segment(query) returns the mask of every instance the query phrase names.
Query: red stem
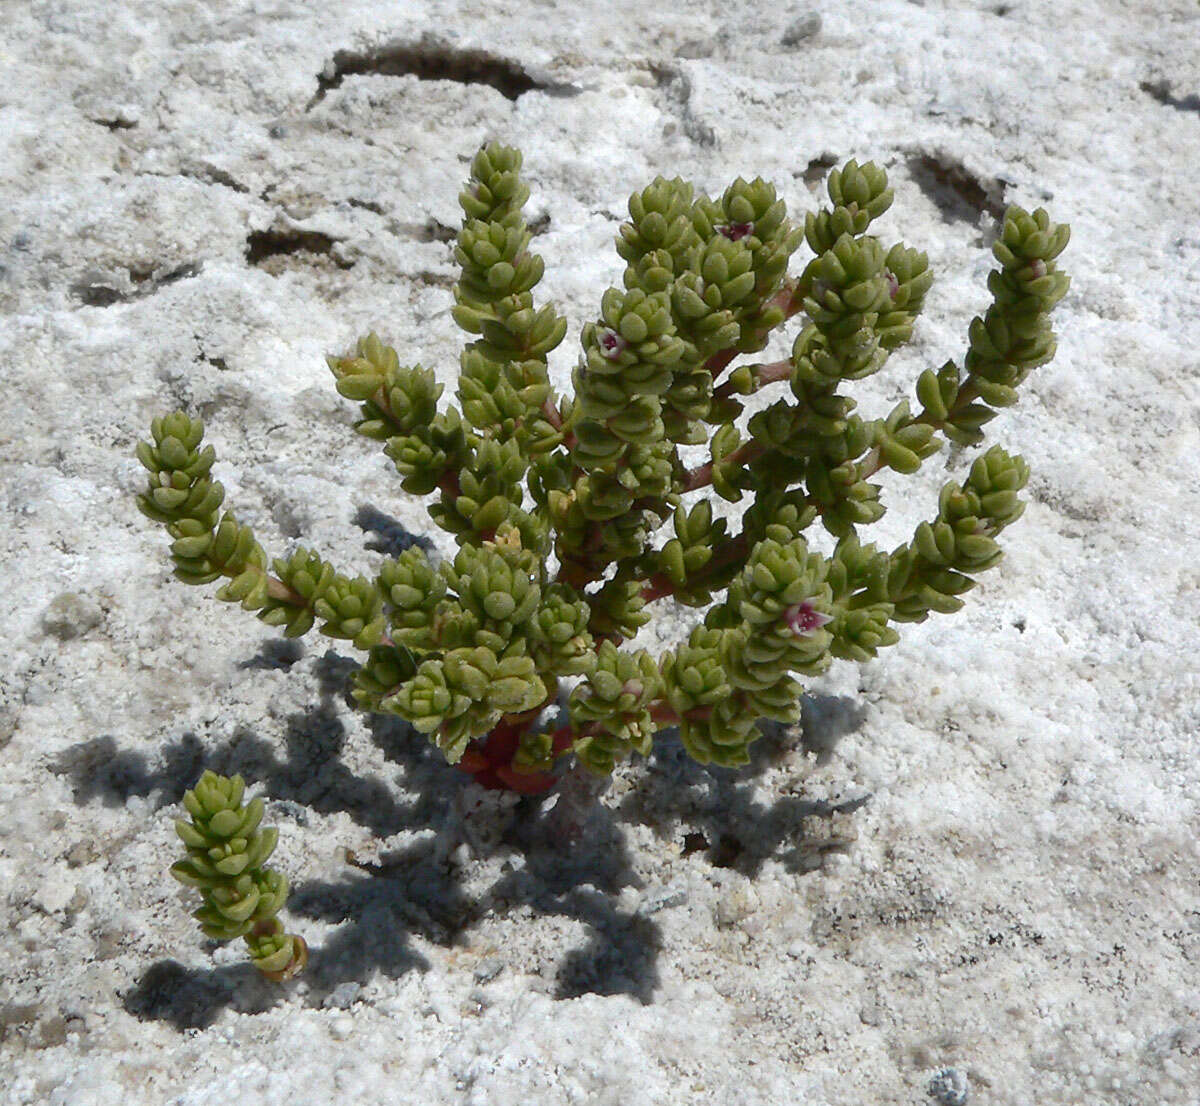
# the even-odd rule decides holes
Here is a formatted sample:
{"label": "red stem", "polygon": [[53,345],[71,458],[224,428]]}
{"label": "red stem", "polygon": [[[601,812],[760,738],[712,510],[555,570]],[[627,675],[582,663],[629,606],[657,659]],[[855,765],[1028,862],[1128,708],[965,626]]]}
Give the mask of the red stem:
{"label": "red stem", "polygon": [[[790,379],[793,366],[790,359],[769,363],[764,363],[754,366],[754,392],[771,384]],[[713,398],[719,400],[727,399],[733,396],[742,394],[735,389],[731,381],[727,381],[714,391]]]}
{"label": "red stem", "polygon": [[453,500],[458,498],[461,494],[461,488],[459,475],[448,468],[438,482],[439,489],[446,495]]}
{"label": "red stem", "polygon": [[556,430],[561,430],[563,426],[563,421],[560,413],[552,398],[548,396],[543,405],[542,409],[547,419]]}
{"label": "red stem", "polygon": [[569,430],[564,430],[564,424],[561,413],[552,398],[548,397],[544,403],[542,409],[547,419],[554,428],[563,433],[563,445],[569,451],[579,443],[575,434]]}
{"label": "red stem", "polygon": [[267,576],[267,593],[270,598],[282,601],[290,605],[298,607],[309,607],[309,601],[281,580],[273,576]]}
{"label": "red stem", "polygon": [[[785,320],[799,311],[802,305],[796,297],[797,282],[793,280],[785,280],[783,286],[768,300],[763,305],[763,313],[773,305],[784,309]],[[738,350],[732,348],[713,355],[704,363],[703,368],[711,374],[714,383],[739,354]]]}
{"label": "red stem", "polygon": [[[683,474],[681,492],[689,492],[712,483],[714,462],[709,462]],[[766,447],[755,441],[749,441],[727,456],[722,463],[731,463],[739,465],[747,465],[766,452]]]}
{"label": "red stem", "polygon": [[[656,722],[669,724],[678,724],[681,720],[681,716],[667,701],[659,700],[650,705],[650,717]],[[685,716],[690,720],[698,721],[710,718],[712,714],[712,707],[699,707],[685,712]]]}
{"label": "red stem", "polygon": [[[514,791],[521,794],[543,794],[555,784],[556,778],[552,773],[519,771],[511,764],[519,747],[521,738],[536,720],[542,708],[503,718],[486,737],[472,742],[458,763],[458,768],[474,777],[475,781],[487,789]],[[551,756],[556,758],[569,751],[577,734],[570,725],[564,725],[553,732]]]}
{"label": "red stem", "polygon": [[715,382],[718,378],[738,355],[738,350],[731,348],[713,355],[703,364],[702,369],[709,372]]}
{"label": "red stem", "polygon": [[[708,575],[739,560],[744,560],[749,552],[747,535],[742,533],[719,546],[715,550],[712,558],[705,567]],[[665,573],[659,572],[649,577],[641,594],[644,602],[649,603],[675,592],[675,584]],[[702,573],[690,582],[694,585],[703,583],[704,574]]]}

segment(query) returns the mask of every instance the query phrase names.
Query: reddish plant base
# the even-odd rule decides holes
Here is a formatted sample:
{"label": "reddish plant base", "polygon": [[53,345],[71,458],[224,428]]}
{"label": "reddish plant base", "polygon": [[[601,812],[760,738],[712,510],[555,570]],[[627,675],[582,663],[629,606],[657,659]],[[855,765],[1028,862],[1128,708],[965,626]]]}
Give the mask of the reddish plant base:
{"label": "reddish plant base", "polygon": [[[547,793],[558,779],[553,773],[520,771],[513,767],[512,760],[518,749],[520,737],[528,727],[530,719],[522,718],[515,722],[503,720],[484,738],[471,743],[456,766],[472,776],[478,785],[491,790],[506,790],[529,795]],[[569,728],[565,727],[554,735],[553,755],[565,753],[572,743]]]}

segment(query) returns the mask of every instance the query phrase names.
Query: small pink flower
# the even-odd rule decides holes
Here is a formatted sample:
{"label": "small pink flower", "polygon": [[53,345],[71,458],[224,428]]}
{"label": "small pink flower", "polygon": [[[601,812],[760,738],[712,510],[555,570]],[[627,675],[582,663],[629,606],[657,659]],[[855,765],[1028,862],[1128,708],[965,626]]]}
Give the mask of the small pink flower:
{"label": "small pink flower", "polygon": [[716,227],[719,233],[732,241],[737,241],[753,234],[754,225],[751,221],[744,223],[733,223]]}
{"label": "small pink flower", "polygon": [[899,291],[899,282],[897,278],[891,271],[885,270],[884,274],[887,282],[890,298],[894,301]]}
{"label": "small pink flower", "polygon": [[832,616],[818,611],[811,602],[807,600],[801,603],[793,605],[787,608],[784,614],[784,621],[795,636],[803,636],[813,632],[832,621]]}
{"label": "small pink flower", "polygon": [[601,355],[610,360],[616,360],[627,347],[627,342],[617,331],[610,329],[603,329],[598,333],[597,342]]}

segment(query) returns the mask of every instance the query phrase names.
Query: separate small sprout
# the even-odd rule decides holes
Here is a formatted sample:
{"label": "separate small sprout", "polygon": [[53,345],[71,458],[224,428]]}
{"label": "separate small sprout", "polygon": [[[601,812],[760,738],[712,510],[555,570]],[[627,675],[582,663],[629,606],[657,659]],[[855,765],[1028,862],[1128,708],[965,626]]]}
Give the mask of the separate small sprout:
{"label": "separate small sprout", "polygon": [[264,865],[277,844],[278,830],[260,827],[265,805],[257,798],[243,806],[244,783],[240,775],[228,778],[206,771],[193,789],[185,793],[183,801],[192,821],[176,821],[176,832],[187,848],[188,858],[173,865],[170,870],[175,879],[201,890],[203,905],[193,914],[206,935],[222,942],[243,936],[253,964],[268,980],[283,981],[302,971],[308,959],[307,945],[302,938],[285,933],[276,915],[286,901],[289,883],[282,874]]}

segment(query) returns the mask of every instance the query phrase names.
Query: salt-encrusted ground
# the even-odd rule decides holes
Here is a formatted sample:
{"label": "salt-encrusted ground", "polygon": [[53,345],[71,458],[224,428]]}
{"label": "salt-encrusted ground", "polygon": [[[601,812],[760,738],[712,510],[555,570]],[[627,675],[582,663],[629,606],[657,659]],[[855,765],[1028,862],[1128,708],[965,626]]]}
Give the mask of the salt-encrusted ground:
{"label": "salt-encrusted ground", "polygon": [[[1200,12],[1190,0],[741,5],[530,2],[508,17],[497,4],[40,1],[0,5],[0,299],[3,699],[0,705],[0,1090],[9,1104],[377,1103],[553,1104],[1144,1104],[1200,1102],[1200,766],[1200,383]],[[456,195],[471,153],[490,137],[523,147],[550,294],[579,328],[621,270],[610,244],[629,192],[662,171],[717,191],[736,174],[771,178],[796,212],[813,209],[825,168],[853,156],[886,164],[897,192],[884,232],[927,250],[938,278],[914,344],[864,390],[863,409],[875,416],[908,392],[919,368],[962,353],[967,322],[986,305],[987,246],[1004,203],[1043,204],[1073,228],[1058,356],[992,428],[1032,466],[1028,511],[963,614],[920,625],[865,669],[841,663],[813,687],[806,734],[771,732],[746,772],[703,771],[668,740],[652,760],[628,765],[596,802],[574,783],[551,810],[481,794],[400,726],[355,715],[342,694],[351,652],[321,639],[285,645],[257,621],[169,578],[162,535],[133,509],[142,474],[131,452],[153,415],[181,404],[207,419],[231,502],[276,554],[303,538],[354,572],[412,537],[448,548],[369,443],[355,438],[322,359],[372,327],[452,383],[460,340],[449,314]],[[309,973],[281,988],[261,983],[236,949],[207,946],[188,917],[190,897],[164,873],[176,853],[171,812],[203,766],[243,773],[267,797],[295,890],[289,918],[314,948]],[[878,540],[890,547],[931,511],[947,460],[892,490]],[[678,639],[686,622],[668,609],[645,635],[654,644]],[[553,357],[565,383],[578,349],[573,336]]]}

